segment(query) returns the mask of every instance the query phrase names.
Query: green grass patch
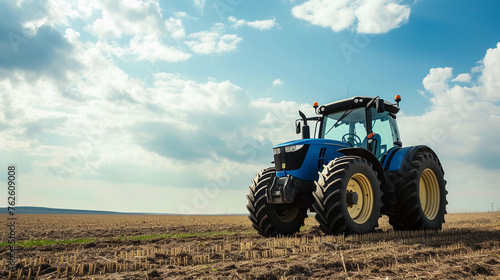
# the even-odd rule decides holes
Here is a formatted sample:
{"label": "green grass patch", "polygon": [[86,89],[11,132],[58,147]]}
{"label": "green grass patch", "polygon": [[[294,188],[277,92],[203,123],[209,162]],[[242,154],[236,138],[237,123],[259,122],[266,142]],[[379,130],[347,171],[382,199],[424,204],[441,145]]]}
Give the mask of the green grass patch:
{"label": "green grass patch", "polygon": [[[58,244],[85,244],[97,241],[99,240],[94,238],[95,239],[83,239],[61,240],[34,240],[20,241],[16,242],[16,246],[18,247],[29,248],[39,246],[44,246]],[[3,242],[4,243],[0,243],[0,247],[10,246],[12,245],[11,243]]]}
{"label": "green grass patch", "polygon": [[[120,236],[115,238],[111,238],[111,240],[115,239],[122,240],[150,240],[154,239],[175,238],[203,237],[212,236],[218,236],[238,234],[254,234],[256,231],[245,231],[241,232],[227,231],[220,231],[218,232],[194,233],[179,233],[159,234],[136,236]],[[109,240],[110,238],[103,239],[91,238],[85,239],[58,240],[35,240],[19,241],[15,243],[17,247],[29,248],[39,246],[47,246],[57,244],[86,244],[98,241]],[[5,247],[10,246],[13,244],[6,242],[0,243],[0,247]]]}
{"label": "green grass patch", "polygon": [[300,231],[304,231],[309,229],[313,227],[311,226],[302,226],[300,229]]}

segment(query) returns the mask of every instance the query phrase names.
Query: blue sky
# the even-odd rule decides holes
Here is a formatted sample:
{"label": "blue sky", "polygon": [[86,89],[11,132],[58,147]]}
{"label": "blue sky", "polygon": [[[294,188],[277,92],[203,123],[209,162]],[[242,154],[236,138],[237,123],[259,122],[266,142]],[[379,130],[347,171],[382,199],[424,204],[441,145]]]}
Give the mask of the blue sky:
{"label": "blue sky", "polygon": [[500,188],[496,185],[500,153],[495,147],[500,134],[499,102],[500,98],[500,21],[497,15],[499,1],[299,0],[256,1],[240,0],[138,1],[134,0],[69,2],[61,0],[39,1],[0,2],[0,148],[3,166],[17,164],[19,171],[19,205],[105,210],[169,213],[245,213],[247,187],[257,171],[270,165],[272,145],[296,138],[293,124],[299,108],[311,115],[313,102],[326,103],[356,95],[371,95],[391,99],[398,93],[403,99],[398,120],[404,145],[427,144],[437,151],[447,173],[449,212],[490,210],[492,202],[499,209]]}

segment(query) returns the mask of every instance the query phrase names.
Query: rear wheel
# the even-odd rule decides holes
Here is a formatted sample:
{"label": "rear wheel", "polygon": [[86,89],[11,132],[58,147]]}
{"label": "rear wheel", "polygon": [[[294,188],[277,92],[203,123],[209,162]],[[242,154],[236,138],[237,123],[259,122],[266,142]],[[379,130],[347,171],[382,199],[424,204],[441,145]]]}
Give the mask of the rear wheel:
{"label": "rear wheel", "polygon": [[342,233],[353,234],[362,234],[370,232],[378,225],[378,220],[381,215],[380,210],[382,206],[381,198],[382,194],[380,187],[381,182],[377,179],[377,174],[366,160],[360,157],[344,156],[331,161],[322,171],[316,184],[317,188],[314,194],[315,202],[313,206],[316,212],[316,218],[320,225],[320,227],[326,234],[338,234]]}
{"label": "rear wheel", "polygon": [[249,212],[249,219],[251,220],[253,228],[257,230],[259,234],[266,237],[270,237],[280,235],[292,235],[300,230],[300,227],[304,225],[304,221],[307,216],[307,207],[302,207],[295,204],[268,204],[267,201],[266,191],[270,181],[275,172],[275,167],[265,169],[256,175],[256,178],[252,180],[252,184],[249,188],[250,192],[247,196],[248,203],[247,208]]}
{"label": "rear wheel", "polygon": [[389,217],[390,224],[397,230],[437,230],[441,229],[444,222],[444,216],[446,213],[446,198],[447,192],[445,187],[444,172],[438,159],[432,153],[420,153],[415,155],[410,164],[410,168],[406,174],[391,174],[391,180],[396,189],[397,203],[396,210],[396,214]]}

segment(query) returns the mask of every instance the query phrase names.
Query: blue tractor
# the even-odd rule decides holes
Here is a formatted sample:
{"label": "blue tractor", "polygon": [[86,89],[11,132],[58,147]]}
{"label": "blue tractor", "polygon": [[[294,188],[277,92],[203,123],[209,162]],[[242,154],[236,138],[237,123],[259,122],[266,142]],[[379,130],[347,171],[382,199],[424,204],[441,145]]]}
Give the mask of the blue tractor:
{"label": "blue tractor", "polygon": [[[363,234],[373,231],[378,225],[378,221],[382,214],[387,215],[390,223],[395,230],[440,230],[444,221],[447,201],[444,174],[440,161],[432,149],[424,145],[403,147],[399,134],[396,119],[401,98],[397,95],[394,104],[377,97],[359,96],[319,106],[315,102],[314,107],[318,116],[308,117],[299,111],[301,118],[296,121],[296,132],[302,135],[302,139],[279,144],[273,148],[274,166],[263,170],[252,180],[247,207],[252,224],[259,234],[266,237],[296,234],[304,224],[308,209],[315,214],[321,230],[327,234]],[[315,123],[315,129],[311,138],[309,123]]]}

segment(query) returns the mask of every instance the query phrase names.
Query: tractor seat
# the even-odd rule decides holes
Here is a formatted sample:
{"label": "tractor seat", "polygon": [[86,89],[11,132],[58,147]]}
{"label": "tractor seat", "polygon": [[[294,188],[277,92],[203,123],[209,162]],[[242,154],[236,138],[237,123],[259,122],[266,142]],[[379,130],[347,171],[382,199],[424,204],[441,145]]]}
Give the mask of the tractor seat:
{"label": "tractor seat", "polygon": [[[376,135],[372,137],[373,142],[372,143],[372,147],[374,147],[374,148],[373,152],[376,157],[379,158],[381,153],[380,144],[381,146],[381,138],[379,134],[374,134]],[[360,143],[360,147],[362,147],[368,150],[368,137],[365,137],[361,144]]]}

